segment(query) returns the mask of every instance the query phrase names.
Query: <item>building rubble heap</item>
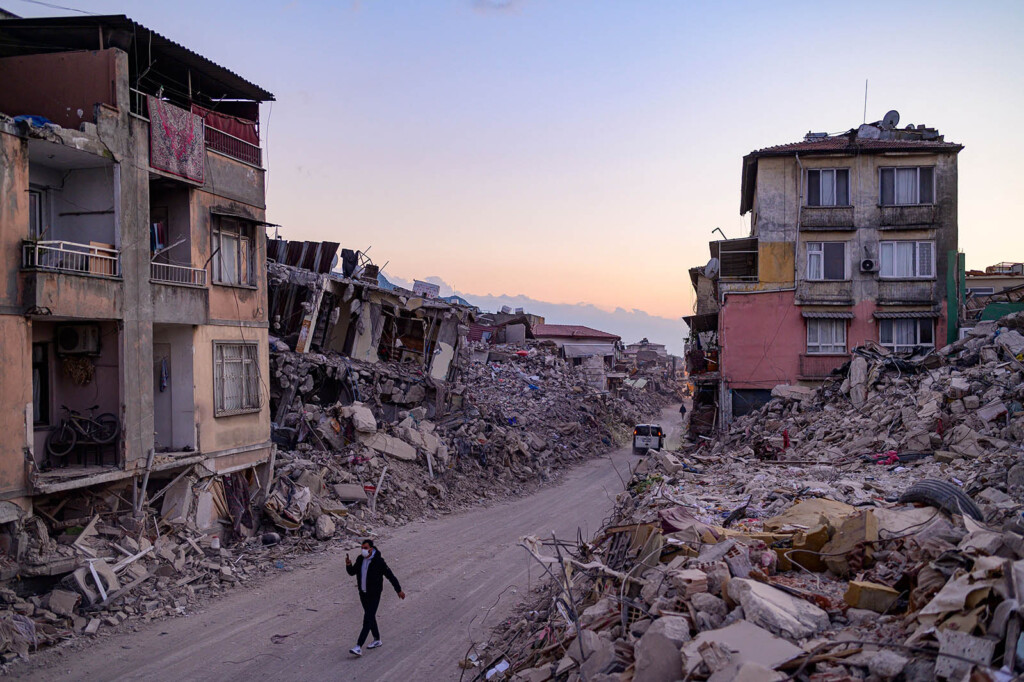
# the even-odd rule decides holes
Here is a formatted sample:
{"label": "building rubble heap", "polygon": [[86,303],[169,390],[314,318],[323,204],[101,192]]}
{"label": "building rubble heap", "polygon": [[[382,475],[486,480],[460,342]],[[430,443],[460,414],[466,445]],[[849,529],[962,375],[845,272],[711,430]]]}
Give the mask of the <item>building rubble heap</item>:
{"label": "building rubble heap", "polygon": [[[283,395],[293,383],[301,382],[293,406],[281,413],[277,474],[289,489],[296,485],[308,487],[332,504],[362,499],[375,508],[374,520],[389,524],[458,509],[494,496],[517,495],[554,476],[566,466],[624,443],[634,425],[655,414],[674,396],[674,388],[624,389],[614,395],[595,390],[587,384],[584,369],[559,358],[553,345],[529,344],[467,347],[452,384],[439,384],[410,364],[360,362],[335,354],[276,352],[272,354],[273,395]],[[316,507],[302,514],[304,520],[315,519]],[[474,355],[486,361],[469,361]]]}
{"label": "building rubble heap", "polygon": [[221,476],[198,464],[168,482],[148,488],[149,496],[133,504],[140,491],[127,480],[39,503],[13,544],[10,563],[0,567],[5,578],[20,577],[0,589],[0,658],[7,663],[43,646],[85,635],[103,635],[120,625],[190,613],[217,594],[293,564],[298,555],[374,534],[374,529],[477,504],[486,499],[518,494],[557,475],[568,465],[621,444],[631,428],[675,396],[670,387],[620,390],[615,396],[592,389],[581,371],[544,344],[487,347],[488,362],[471,363],[467,347],[453,384],[438,382],[410,363],[366,363],[333,353],[295,353],[272,337],[271,408],[280,408],[280,396],[294,386],[294,399],[273,431],[279,445],[272,477],[264,482],[242,472]]}
{"label": "building rubble heap", "polygon": [[1024,459],[1024,312],[976,327],[966,338],[936,352],[898,356],[873,348],[856,349],[851,362],[818,390],[780,385],[763,409],[735,421],[731,430],[715,441],[704,439],[677,452],[650,451],[636,469],[609,522],[591,542],[577,545],[552,538],[523,537],[521,544],[551,578],[532,604],[497,627],[492,638],[462,661],[466,679],[647,681],[680,679],[743,680],[1011,680],[1024,669],[1020,601],[1024,588]]}

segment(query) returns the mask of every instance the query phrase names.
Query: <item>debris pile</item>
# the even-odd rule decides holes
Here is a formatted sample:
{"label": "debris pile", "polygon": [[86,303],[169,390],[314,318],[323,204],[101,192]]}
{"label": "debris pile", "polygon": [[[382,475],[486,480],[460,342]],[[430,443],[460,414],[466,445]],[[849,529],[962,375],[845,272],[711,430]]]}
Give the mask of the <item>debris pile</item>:
{"label": "debris pile", "polygon": [[763,410],[739,420],[727,435],[673,452],[650,451],[619,496],[613,518],[590,543],[567,543],[554,538],[523,538],[522,545],[551,578],[536,601],[498,627],[491,641],[478,647],[461,665],[477,679],[548,680],[855,680],[1011,680],[1024,669],[1021,601],[1024,589],[1023,447],[1024,315],[1017,314],[973,331],[971,336],[937,352],[899,357],[876,348],[858,349],[844,375],[816,390],[780,386]]}
{"label": "debris pile", "polygon": [[322,501],[309,512],[296,510],[285,527],[314,519],[325,504],[365,502],[360,518],[391,524],[461,508],[491,497],[520,493],[555,476],[567,466],[625,442],[633,426],[654,415],[673,397],[669,390],[622,388],[614,394],[597,390],[588,384],[585,369],[559,357],[556,347],[530,342],[514,345],[468,347],[456,364],[455,381],[442,385],[411,364],[361,362],[338,354],[272,352],[274,413],[280,415],[273,431],[278,445],[277,471],[281,497],[303,499],[307,488]]}

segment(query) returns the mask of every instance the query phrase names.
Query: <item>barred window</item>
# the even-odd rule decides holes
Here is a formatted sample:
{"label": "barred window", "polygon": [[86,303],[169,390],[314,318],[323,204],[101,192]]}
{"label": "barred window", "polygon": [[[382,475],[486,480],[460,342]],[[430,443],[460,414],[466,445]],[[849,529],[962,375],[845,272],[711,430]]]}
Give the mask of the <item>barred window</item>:
{"label": "barred window", "polygon": [[254,343],[230,343],[214,342],[215,416],[223,416],[258,411],[261,407],[258,357],[258,346]]}

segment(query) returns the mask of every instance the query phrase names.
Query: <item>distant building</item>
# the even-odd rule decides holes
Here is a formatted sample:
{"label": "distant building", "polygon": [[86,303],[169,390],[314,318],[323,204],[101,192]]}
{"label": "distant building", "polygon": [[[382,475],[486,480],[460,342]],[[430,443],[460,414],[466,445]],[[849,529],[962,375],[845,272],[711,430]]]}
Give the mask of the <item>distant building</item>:
{"label": "distant building", "polygon": [[438,298],[440,293],[440,286],[436,284],[419,280],[414,280],[413,292],[418,296],[431,299]]}
{"label": "distant building", "polygon": [[977,321],[995,320],[1007,314],[1024,310],[1024,263],[1016,262],[1003,262],[995,265],[986,267],[984,271],[973,270],[967,271],[965,276],[964,317],[963,325],[972,328]]}
{"label": "distant building", "polygon": [[697,389],[691,425],[707,430],[718,428],[764,403],[777,384],[816,384],[849,359],[850,348],[872,340],[896,352],[939,345],[956,338],[958,316],[955,283],[957,263],[957,159],[963,145],[945,141],[937,130],[922,125],[897,128],[898,115],[836,135],[809,133],[802,141],[764,148],[747,154],[742,163],[740,213],[750,215],[750,236],[711,242],[709,264],[689,270],[698,301],[695,314],[685,318],[691,329],[686,362]]}
{"label": "distant building", "polygon": [[589,343],[608,344],[616,344],[621,341],[621,337],[616,335],[580,325],[544,324],[538,324],[531,327],[532,336],[539,340],[550,340],[560,347],[566,344],[585,344]]}

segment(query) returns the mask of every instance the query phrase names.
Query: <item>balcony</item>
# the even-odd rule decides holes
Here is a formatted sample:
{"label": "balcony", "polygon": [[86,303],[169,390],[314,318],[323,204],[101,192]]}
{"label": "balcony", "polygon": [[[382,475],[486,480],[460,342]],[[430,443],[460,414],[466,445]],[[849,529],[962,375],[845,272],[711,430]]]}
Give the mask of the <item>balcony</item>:
{"label": "balcony", "polygon": [[801,211],[800,228],[803,230],[816,231],[839,230],[854,230],[854,211],[852,206],[845,206],[823,207],[816,206],[814,207],[803,207]]}
{"label": "balcony", "polygon": [[828,378],[833,370],[837,369],[847,362],[850,358],[849,354],[837,355],[800,354],[799,359],[799,366],[800,378],[806,380],[822,380]]}
{"label": "balcony", "polygon": [[208,149],[225,155],[242,162],[261,168],[262,164],[261,147],[248,142],[212,127],[208,125],[205,129],[205,142]]}
{"label": "balcony", "polygon": [[207,273],[205,269],[155,262],[151,262],[151,271],[150,280],[155,283],[202,288],[206,286]]}
{"label": "balcony", "polygon": [[119,250],[95,243],[86,244],[64,241],[24,241],[22,268],[29,270],[47,270],[74,274],[117,278],[121,277]]}
{"label": "balcony", "polygon": [[936,303],[938,299],[936,283],[934,280],[891,280],[879,279],[878,284],[878,304],[925,304]]}
{"label": "balcony", "polygon": [[848,280],[834,281],[814,281],[802,280],[798,282],[795,300],[796,304],[826,304],[853,305],[853,282]]}
{"label": "balcony", "polygon": [[932,205],[909,205],[907,206],[880,206],[880,220],[879,225],[880,229],[897,229],[931,227],[940,220],[941,212],[938,206]]}

